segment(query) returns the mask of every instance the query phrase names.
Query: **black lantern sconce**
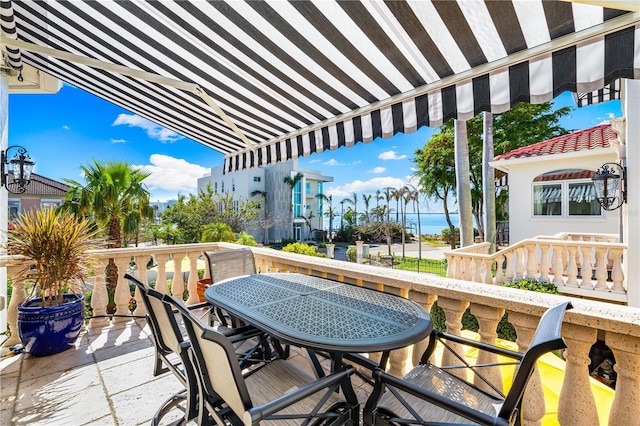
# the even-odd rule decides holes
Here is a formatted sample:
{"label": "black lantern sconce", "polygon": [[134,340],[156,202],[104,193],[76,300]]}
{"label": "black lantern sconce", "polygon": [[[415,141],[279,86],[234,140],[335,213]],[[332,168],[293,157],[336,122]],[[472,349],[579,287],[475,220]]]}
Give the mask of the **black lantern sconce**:
{"label": "black lantern sconce", "polygon": [[[6,150],[1,152],[1,186],[4,186],[8,192],[16,194],[24,193],[26,190],[26,186],[30,183],[31,175],[35,163],[31,158],[24,147],[18,146],[9,146]],[[9,150],[16,148],[18,151],[10,161],[8,159]],[[8,177],[10,173],[12,176],[12,181],[10,184]],[[11,189],[16,189],[15,191]]]}
{"label": "black lantern sconce", "polygon": [[596,199],[602,208],[609,211],[619,209],[626,201],[627,190],[626,185],[626,168],[617,163],[604,163],[592,178],[596,194]]}

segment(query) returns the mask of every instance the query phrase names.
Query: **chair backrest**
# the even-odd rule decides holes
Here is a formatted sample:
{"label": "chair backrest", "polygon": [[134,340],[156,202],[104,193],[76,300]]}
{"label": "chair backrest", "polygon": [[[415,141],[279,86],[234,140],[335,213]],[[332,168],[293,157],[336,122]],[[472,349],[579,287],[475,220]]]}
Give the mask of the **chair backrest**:
{"label": "chair backrest", "polygon": [[522,359],[515,376],[508,394],[500,411],[499,417],[509,418],[520,403],[527,385],[536,365],[537,360],[543,355],[554,350],[562,349],[567,347],[561,336],[561,330],[565,311],[572,308],[571,302],[565,302],[549,309],[544,313],[540,321],[530,344]]}
{"label": "chair backrest", "polygon": [[205,324],[196,316],[191,313],[185,306],[170,295],[165,295],[164,300],[169,303],[181,313],[191,344],[192,355],[199,369],[201,384],[208,395],[216,395],[223,399],[239,419],[243,419],[244,413],[253,406],[239,365],[234,347],[227,337]]}
{"label": "chair backrest", "polygon": [[126,273],[125,278],[136,285],[141,295],[146,307],[151,329],[157,346],[164,352],[170,352],[181,353],[182,335],[174,315],[170,306],[163,302],[163,294],[153,289],[148,287],[135,277]]}
{"label": "chair backrest", "polygon": [[253,253],[250,248],[245,248],[217,251],[207,251],[204,253],[208,260],[212,283],[216,283],[226,279],[244,275],[256,274],[256,268]]}

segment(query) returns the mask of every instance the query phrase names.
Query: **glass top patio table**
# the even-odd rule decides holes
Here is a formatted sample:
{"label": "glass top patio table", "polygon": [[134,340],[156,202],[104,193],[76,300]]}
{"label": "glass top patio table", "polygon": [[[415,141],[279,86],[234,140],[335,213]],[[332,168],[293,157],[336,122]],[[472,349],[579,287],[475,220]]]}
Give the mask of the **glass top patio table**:
{"label": "glass top patio table", "polygon": [[232,278],[211,286],[205,291],[205,298],[213,304],[225,310],[231,315],[257,327],[281,340],[295,345],[334,352],[353,353],[387,351],[407,346],[428,336],[432,329],[432,323],[429,314],[418,304],[410,300],[389,294],[322,278],[294,273],[274,273],[270,274],[258,274]]}

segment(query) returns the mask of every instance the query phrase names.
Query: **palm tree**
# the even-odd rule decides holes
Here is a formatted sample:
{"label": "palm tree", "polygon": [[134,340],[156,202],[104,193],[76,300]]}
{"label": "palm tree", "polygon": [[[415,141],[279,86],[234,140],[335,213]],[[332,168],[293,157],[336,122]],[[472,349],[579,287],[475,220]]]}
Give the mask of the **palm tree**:
{"label": "palm tree", "polygon": [[390,202],[393,197],[394,191],[395,193],[395,188],[391,187],[385,187],[384,190],[384,195],[386,202],[386,226],[385,226],[387,245],[388,250],[388,254],[390,257],[392,253],[391,246],[391,242],[390,219]]}
{"label": "palm tree", "polygon": [[460,246],[464,247],[474,243],[473,227],[472,205],[470,178],[469,151],[466,121],[462,120],[455,120],[455,124],[454,145],[455,149],[454,153],[455,161],[456,187],[459,213],[460,231]]}
{"label": "palm tree", "polygon": [[369,208],[370,202],[372,198],[372,194],[365,195],[367,194],[363,194],[362,197],[363,200],[365,205],[365,211],[363,214],[364,220],[367,225],[370,223]]}
{"label": "palm tree", "polygon": [[297,184],[303,180],[304,174],[298,171],[293,177],[289,176],[285,176],[282,181],[290,187],[290,202],[289,206],[290,226],[290,231],[292,231],[293,223],[293,202],[294,204],[293,196],[293,192]]}
{"label": "palm tree", "polygon": [[315,216],[313,210],[309,210],[309,212],[308,216],[302,216],[308,228],[307,239],[309,239],[311,231],[312,225],[312,220]]}
{"label": "palm tree", "polygon": [[409,191],[409,195],[408,193],[409,198],[413,201],[413,205],[418,217],[418,241],[419,245],[418,266],[422,257],[421,254],[421,246],[422,238],[421,229],[421,225],[419,205],[419,200],[420,190],[411,185],[408,185]]}
{"label": "palm tree", "polygon": [[344,198],[341,202],[340,200],[341,208],[341,219],[340,230],[342,231],[344,227],[344,206],[345,200]]}
{"label": "palm tree", "polygon": [[[268,195],[266,191],[256,190],[255,190],[250,193],[251,197],[259,196],[262,198],[263,202],[262,201],[263,207],[263,213],[264,221],[266,222],[268,218],[268,212],[267,195]],[[267,228],[263,228],[263,243],[268,245],[268,241],[267,234],[268,233]]]}
{"label": "palm tree", "polygon": [[402,234],[401,232],[402,240],[402,254],[403,260],[405,257],[405,249],[406,227],[406,215],[407,205],[411,199],[410,195],[410,191],[407,186],[403,186],[399,191],[399,198],[404,202],[401,206],[402,212],[401,211],[402,217]]}
{"label": "palm tree", "polygon": [[335,216],[333,209],[332,202],[332,195],[327,195],[323,193],[320,193],[316,195],[317,198],[327,202],[329,203],[329,207],[326,213],[325,212],[325,216],[329,217],[329,240],[332,241],[333,227],[333,219]]}
{"label": "palm tree", "polygon": [[344,203],[346,203],[353,206],[353,227],[357,226],[357,210],[358,194],[355,192],[353,192],[351,198],[346,198],[341,201]]}
{"label": "palm tree", "polygon": [[[144,217],[152,219],[155,213],[149,202],[150,194],[143,181],[151,174],[135,168],[131,164],[121,161],[113,161],[102,163],[95,160],[93,164],[81,167],[86,183],[85,185],[70,179],[63,179],[70,187],[65,197],[63,208],[70,210],[79,215],[93,217],[97,223],[105,227],[107,231],[107,244],[109,248],[122,248],[123,237],[136,235]],[[115,290],[118,272],[114,262],[110,258],[107,276],[107,285],[110,290]]]}
{"label": "palm tree", "polygon": [[404,187],[400,188],[393,191],[392,196],[396,201],[396,222],[399,222],[400,204],[400,200],[402,199],[404,192]]}

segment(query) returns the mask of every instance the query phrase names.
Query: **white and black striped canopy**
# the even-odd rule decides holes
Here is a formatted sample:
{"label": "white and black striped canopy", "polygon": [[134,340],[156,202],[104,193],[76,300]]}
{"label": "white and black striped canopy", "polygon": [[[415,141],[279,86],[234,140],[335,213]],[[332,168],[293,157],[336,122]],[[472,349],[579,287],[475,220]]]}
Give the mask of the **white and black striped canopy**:
{"label": "white and black striped canopy", "polygon": [[[11,63],[17,67],[21,63],[10,43],[17,33],[22,61],[225,154],[225,170],[233,170],[280,161],[405,132],[411,132],[422,126],[437,126],[449,118],[467,119],[482,111],[502,112],[519,102],[542,103],[565,91],[585,94],[586,102],[615,97],[617,91],[603,90],[622,78],[640,78],[640,12],[605,8],[577,2],[528,0],[474,1],[246,1],[48,1],[0,1],[4,45],[12,52]],[[126,72],[112,64],[195,85],[199,90],[191,91]],[[75,58],[93,58],[106,66],[89,66]],[[221,108],[217,110],[203,100],[201,89]],[[56,51],[37,50],[40,45]]]}

